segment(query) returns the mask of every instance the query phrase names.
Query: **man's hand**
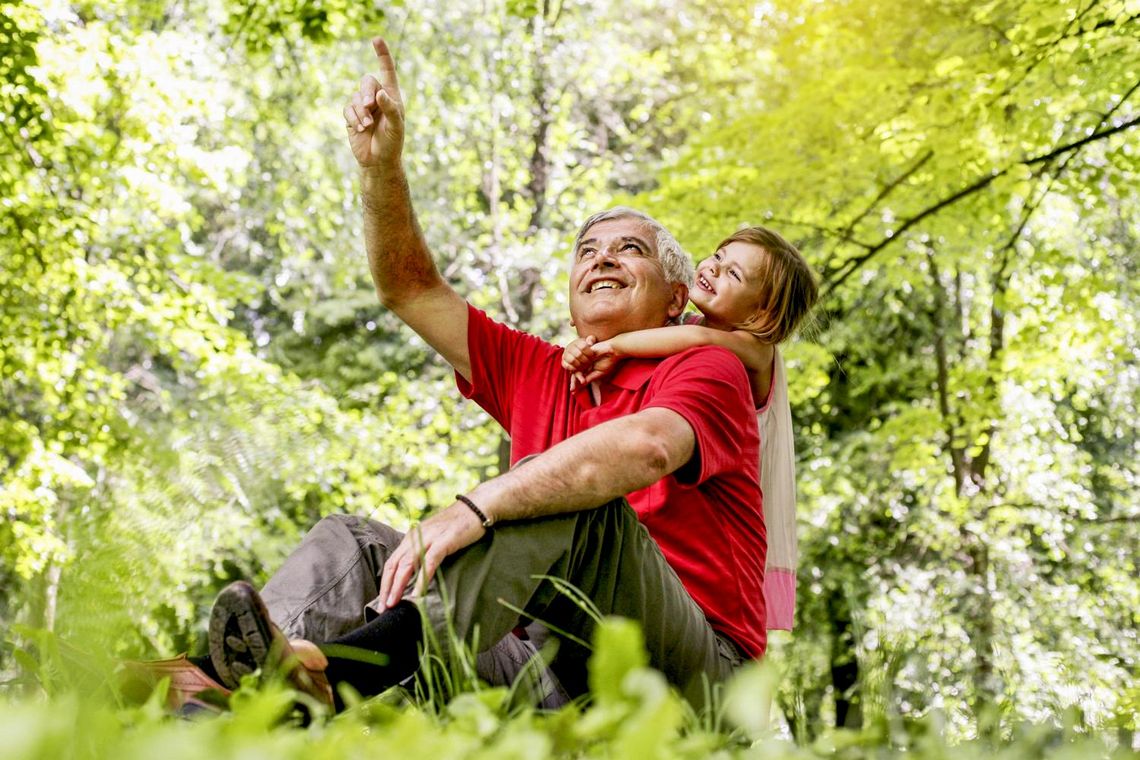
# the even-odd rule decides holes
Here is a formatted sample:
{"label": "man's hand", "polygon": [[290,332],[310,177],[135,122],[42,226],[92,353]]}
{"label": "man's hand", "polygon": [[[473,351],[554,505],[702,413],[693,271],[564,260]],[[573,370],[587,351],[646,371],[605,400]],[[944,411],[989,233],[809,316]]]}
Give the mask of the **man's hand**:
{"label": "man's hand", "polygon": [[448,556],[474,543],[487,532],[480,519],[464,504],[457,502],[410,529],[384,564],[378,598],[385,608],[390,608],[403,599],[404,590],[419,570],[415,588],[415,595],[423,594],[441,562]]}
{"label": "man's hand", "polygon": [[393,59],[385,41],[378,37],[371,40],[379,66],[379,80],[370,74],[363,77],[357,91],[343,111],[351,149],[360,166],[366,168],[399,161],[402,149],[404,134],[404,108]]}
{"label": "man's hand", "polygon": [[593,336],[576,339],[565,347],[561,366],[573,373],[570,390],[606,376],[612,371],[616,362],[619,357],[611,341],[596,342]]}

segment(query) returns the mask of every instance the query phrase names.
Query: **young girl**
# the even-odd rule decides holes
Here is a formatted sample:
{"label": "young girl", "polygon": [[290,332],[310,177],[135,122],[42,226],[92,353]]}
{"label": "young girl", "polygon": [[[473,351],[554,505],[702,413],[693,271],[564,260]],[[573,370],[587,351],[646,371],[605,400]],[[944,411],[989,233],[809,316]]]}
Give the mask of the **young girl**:
{"label": "young girl", "polygon": [[714,254],[698,265],[690,299],[703,316],[688,315],[682,325],[625,333],[599,343],[589,336],[572,341],[564,351],[563,366],[574,373],[574,383],[588,383],[607,375],[619,358],[668,356],[699,345],[719,345],[733,352],[743,363],[748,373],[757,409],[761,443],[760,478],[768,543],[765,583],[768,629],[791,630],[794,617],[796,552],[794,446],[784,364],[775,346],[791,336],[815,303],[818,292],[813,272],[798,250],[778,234],[763,227],[749,227],[732,234],[721,243]]}

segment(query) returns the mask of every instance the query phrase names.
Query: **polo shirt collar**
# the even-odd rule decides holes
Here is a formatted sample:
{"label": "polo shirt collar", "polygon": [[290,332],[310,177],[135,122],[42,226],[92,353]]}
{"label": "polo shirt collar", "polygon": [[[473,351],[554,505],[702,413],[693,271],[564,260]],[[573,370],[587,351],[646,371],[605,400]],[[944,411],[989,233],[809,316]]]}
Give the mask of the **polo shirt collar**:
{"label": "polo shirt collar", "polygon": [[[613,373],[599,381],[594,382],[597,386],[606,385],[628,391],[637,391],[648,382],[661,359],[630,358],[622,360]],[[578,404],[584,409],[596,408],[599,402],[595,400],[590,386],[581,386],[574,393]]]}
{"label": "polo shirt collar", "polygon": [[632,391],[640,388],[649,380],[660,361],[659,359],[635,358],[631,358],[623,360],[614,372],[603,381],[623,389]]}

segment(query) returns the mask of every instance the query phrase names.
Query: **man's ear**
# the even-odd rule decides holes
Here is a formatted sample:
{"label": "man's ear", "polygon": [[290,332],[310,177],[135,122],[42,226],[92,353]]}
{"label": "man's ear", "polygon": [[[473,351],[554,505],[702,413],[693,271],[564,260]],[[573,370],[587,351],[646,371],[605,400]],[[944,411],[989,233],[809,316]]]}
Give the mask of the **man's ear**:
{"label": "man's ear", "polygon": [[668,313],[670,321],[674,320],[683,313],[688,300],[688,287],[680,283],[673,283],[671,298],[668,308]]}

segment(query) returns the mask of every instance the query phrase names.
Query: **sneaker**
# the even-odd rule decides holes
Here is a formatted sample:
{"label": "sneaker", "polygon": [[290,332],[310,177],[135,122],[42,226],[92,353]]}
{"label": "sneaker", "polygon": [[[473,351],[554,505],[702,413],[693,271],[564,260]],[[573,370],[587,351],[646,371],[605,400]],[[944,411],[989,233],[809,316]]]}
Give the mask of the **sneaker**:
{"label": "sneaker", "polygon": [[263,676],[282,674],[287,683],[298,691],[313,697],[320,703],[331,707],[333,703],[332,688],[324,674],[327,661],[317,648],[309,642],[298,641],[299,653],[272,622],[263,601],[253,586],[244,581],[237,581],[224,588],[213,605],[209,626],[209,650],[212,663],[223,683],[231,689],[238,688],[243,677],[260,671]]}

